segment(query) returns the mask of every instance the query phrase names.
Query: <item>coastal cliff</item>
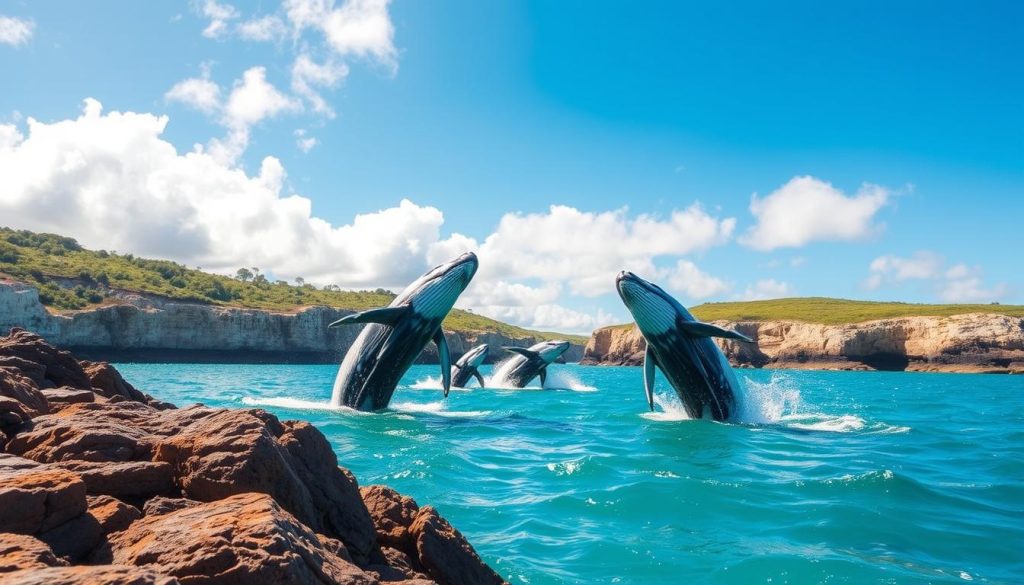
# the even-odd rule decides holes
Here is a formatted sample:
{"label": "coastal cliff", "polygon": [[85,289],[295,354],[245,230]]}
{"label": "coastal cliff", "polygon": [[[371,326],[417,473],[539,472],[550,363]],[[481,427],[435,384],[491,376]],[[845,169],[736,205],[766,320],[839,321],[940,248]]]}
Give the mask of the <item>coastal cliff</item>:
{"label": "coastal cliff", "polygon": [[360,486],[351,472],[341,466],[323,433],[304,421],[283,421],[261,409],[210,409],[199,404],[179,409],[134,389],[110,364],[80,361],[29,331],[16,329],[0,340],[0,582],[14,584],[153,584],[200,583],[222,585],[245,583],[368,585],[390,582],[412,585],[499,585],[505,580],[482,561],[468,541],[431,506],[423,506],[385,486]]}
{"label": "coastal cliff", "polygon": [[[330,323],[353,311],[323,306],[313,306],[285,312],[185,302],[149,295],[119,291],[112,295],[112,302],[85,310],[52,313],[40,302],[37,288],[21,283],[0,281],[0,332],[18,326],[37,332],[59,347],[68,348],[85,357],[113,361],[171,361],[333,363],[339,361],[360,331],[360,327],[327,328]],[[489,343],[492,347],[511,346],[527,347],[541,340],[533,336],[513,337],[499,332],[446,330],[446,338],[455,358],[479,343]],[[430,343],[418,359],[422,363],[437,363],[436,348]],[[565,356],[566,361],[577,361],[582,357],[583,345],[574,343]],[[493,351],[489,359],[501,359],[503,352]]]}
{"label": "coastal cliff", "polygon": [[[928,371],[994,373],[1024,373],[1024,318],[998,314],[973,313],[941,317],[922,316],[885,319],[841,325],[782,320],[774,321],[713,321],[716,325],[737,330],[754,340],[753,344],[715,338],[716,342],[735,367],[852,370]],[[599,328],[591,336],[584,351],[583,364],[623,365],[641,365],[646,344],[635,324]]]}

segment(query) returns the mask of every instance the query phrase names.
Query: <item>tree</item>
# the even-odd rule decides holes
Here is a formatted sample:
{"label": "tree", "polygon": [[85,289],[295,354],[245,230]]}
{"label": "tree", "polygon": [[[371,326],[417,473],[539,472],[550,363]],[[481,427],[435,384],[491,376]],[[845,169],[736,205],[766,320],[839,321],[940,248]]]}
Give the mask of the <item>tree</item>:
{"label": "tree", "polygon": [[265,275],[261,274],[256,274],[253,279],[253,283],[258,286],[261,285],[265,285],[269,283]]}
{"label": "tree", "polygon": [[296,285],[300,287],[304,286],[306,280],[302,277],[296,277],[295,280]]}
{"label": "tree", "polygon": [[235,278],[243,282],[247,282],[254,278],[254,273],[246,268],[240,268],[236,273]]}

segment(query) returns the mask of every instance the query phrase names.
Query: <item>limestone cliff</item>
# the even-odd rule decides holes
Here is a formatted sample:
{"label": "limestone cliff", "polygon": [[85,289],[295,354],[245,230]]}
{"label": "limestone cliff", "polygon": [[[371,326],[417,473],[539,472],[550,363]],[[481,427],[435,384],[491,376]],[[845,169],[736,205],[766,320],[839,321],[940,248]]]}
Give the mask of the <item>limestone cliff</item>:
{"label": "limestone cliff", "polygon": [[[360,327],[327,328],[328,324],[352,311],[322,306],[306,307],[291,313],[170,301],[156,297],[127,293],[119,293],[116,303],[89,310],[51,314],[40,302],[36,288],[18,283],[0,282],[0,335],[12,327],[22,327],[39,333],[56,345],[74,350],[82,356],[106,360],[244,362],[328,363],[339,361],[359,333]],[[514,338],[495,332],[447,331],[446,336],[453,355],[458,356],[478,343],[487,343],[494,347],[509,345],[526,347],[540,340],[533,337]],[[437,363],[436,348],[430,343],[419,358],[422,363]],[[582,346],[574,345],[566,354],[566,361],[578,361],[582,355]],[[492,357],[501,357],[501,352],[494,352]]]}
{"label": "limestone cliff", "polygon": [[[734,366],[747,367],[814,369],[935,371],[964,372],[1024,373],[1024,318],[1001,315],[974,313],[947,317],[912,317],[888,319],[843,325],[830,325],[790,321],[714,321],[717,325],[738,330],[754,340],[753,344],[720,339],[716,341]],[[638,365],[642,363],[645,342],[635,325],[606,327],[595,331],[586,346],[581,364]]]}

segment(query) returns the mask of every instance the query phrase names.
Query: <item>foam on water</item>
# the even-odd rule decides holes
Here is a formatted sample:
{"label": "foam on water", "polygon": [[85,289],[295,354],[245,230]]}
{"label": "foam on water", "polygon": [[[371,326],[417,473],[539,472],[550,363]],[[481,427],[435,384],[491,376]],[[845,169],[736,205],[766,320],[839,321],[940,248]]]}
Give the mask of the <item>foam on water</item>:
{"label": "foam on water", "polygon": [[246,396],[241,398],[242,403],[249,406],[265,406],[290,409],[295,410],[340,410],[338,411],[353,410],[347,407],[338,405],[333,405],[329,402],[308,400],[286,397],[250,397]]}
{"label": "foam on water", "polygon": [[476,418],[490,415],[492,411],[486,410],[460,411],[451,411],[447,410],[447,403],[443,401],[424,403],[410,402],[394,402],[389,406],[389,410],[401,413],[410,414],[428,414],[445,417],[460,418]]}

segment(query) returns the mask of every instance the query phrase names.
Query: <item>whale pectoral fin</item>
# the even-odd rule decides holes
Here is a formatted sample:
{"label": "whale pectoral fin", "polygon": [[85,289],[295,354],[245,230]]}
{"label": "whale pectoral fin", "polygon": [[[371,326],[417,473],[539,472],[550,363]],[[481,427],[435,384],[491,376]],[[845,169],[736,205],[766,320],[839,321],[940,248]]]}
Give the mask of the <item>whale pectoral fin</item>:
{"label": "whale pectoral fin", "polygon": [[528,359],[539,357],[538,353],[525,348],[507,346],[503,348],[507,351],[518,354]]}
{"label": "whale pectoral fin", "polygon": [[451,385],[451,361],[449,348],[443,332],[440,327],[435,334],[433,340],[437,346],[443,384],[444,396],[447,397],[449,393]]}
{"label": "whale pectoral fin", "polygon": [[648,401],[650,410],[654,412],[654,402],[655,368],[657,364],[655,357],[650,346],[648,346],[645,353],[644,362],[644,384],[646,396]]}
{"label": "whale pectoral fin", "polygon": [[544,387],[546,380],[546,367],[542,369],[541,368],[539,375],[542,388],[543,387]]}
{"label": "whale pectoral fin", "polygon": [[346,316],[328,325],[328,327],[334,327],[349,324],[356,324],[375,323],[392,326],[408,313],[410,307],[404,306],[397,307],[386,307],[375,309],[365,311]]}
{"label": "whale pectoral fin", "polygon": [[481,388],[485,387],[485,383],[483,378],[481,374],[477,371],[474,371],[473,375],[477,380]]}
{"label": "whale pectoral fin", "polygon": [[753,340],[737,331],[725,329],[712,324],[694,321],[683,321],[678,324],[681,331],[693,337],[719,337],[738,340],[753,344]]}

